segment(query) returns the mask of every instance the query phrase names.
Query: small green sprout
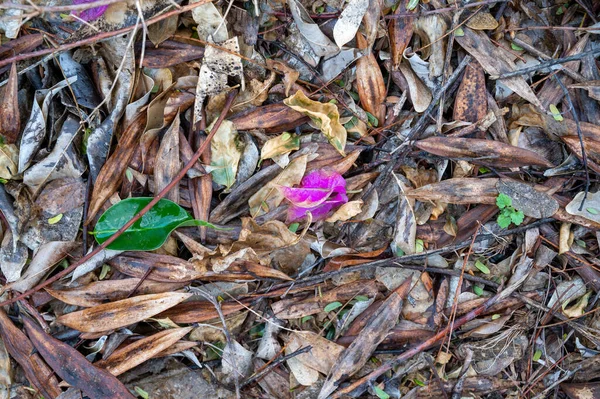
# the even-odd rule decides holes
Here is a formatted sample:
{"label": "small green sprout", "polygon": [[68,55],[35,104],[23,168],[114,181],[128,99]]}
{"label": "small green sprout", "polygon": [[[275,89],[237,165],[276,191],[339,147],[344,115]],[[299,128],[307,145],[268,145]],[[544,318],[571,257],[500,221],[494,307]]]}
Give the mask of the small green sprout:
{"label": "small green sprout", "polygon": [[496,199],[496,204],[500,210],[497,220],[498,225],[503,228],[507,228],[512,222],[517,226],[521,224],[524,219],[524,215],[522,211],[515,209],[512,205],[512,199],[508,196],[504,194],[500,194]]}

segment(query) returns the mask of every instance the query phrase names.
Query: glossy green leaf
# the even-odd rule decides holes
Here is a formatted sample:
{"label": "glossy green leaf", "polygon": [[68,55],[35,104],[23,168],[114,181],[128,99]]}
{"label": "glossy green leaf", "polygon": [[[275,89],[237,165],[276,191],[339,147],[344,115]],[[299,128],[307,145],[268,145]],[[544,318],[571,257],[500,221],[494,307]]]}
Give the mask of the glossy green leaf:
{"label": "glossy green leaf", "polygon": [[[158,203],[108,246],[109,249],[119,250],[144,251],[154,250],[161,247],[173,230],[183,226],[205,226],[215,228],[215,226],[207,222],[196,220],[186,211],[177,204],[169,200],[161,199]],[[112,206],[100,217],[93,233],[98,243],[102,244],[151,202],[153,198],[149,197],[137,197],[123,200]]]}
{"label": "glossy green leaf", "polygon": [[541,359],[542,353],[542,351],[538,349],[534,354],[532,359],[535,363],[536,362]]}
{"label": "glossy green leaf", "polygon": [[373,385],[373,389],[378,398],[383,399],[389,399],[390,397],[390,395],[388,394],[383,390],[377,386],[375,385]]}
{"label": "glossy green leaf", "polygon": [[512,206],[512,199],[508,196],[505,194],[501,193],[496,199],[496,205],[497,205],[499,209],[503,209],[508,206]]}
{"label": "glossy green leaf", "polygon": [[475,285],[474,287],[473,285],[473,291],[476,295],[481,296],[485,293],[481,287]]}

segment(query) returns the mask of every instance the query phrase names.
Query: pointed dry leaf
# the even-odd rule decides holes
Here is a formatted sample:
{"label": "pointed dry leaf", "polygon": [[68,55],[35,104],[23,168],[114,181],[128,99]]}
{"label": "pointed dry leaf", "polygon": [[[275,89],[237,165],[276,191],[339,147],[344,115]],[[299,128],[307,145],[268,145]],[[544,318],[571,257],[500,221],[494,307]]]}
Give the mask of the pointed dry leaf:
{"label": "pointed dry leaf", "polygon": [[111,354],[107,359],[94,363],[94,366],[104,369],[111,373],[112,375],[117,376],[139,365],[155,356],[173,345],[191,331],[194,327],[186,327],[184,328],[178,328],[168,329],[144,338],[124,347],[119,349]]}
{"label": "pointed dry leaf", "polygon": [[[163,190],[176,176],[179,172],[181,168],[179,145],[180,119],[179,113],[177,113],[171,125],[164,135],[160,144],[156,158],[154,170],[155,184],[155,194]],[[180,199],[179,190],[179,185],[175,185],[164,197],[178,204]]]}
{"label": "pointed dry leaf", "polygon": [[346,144],[347,134],[346,129],[341,125],[339,111],[336,105],[331,103],[321,103],[317,101],[310,100],[302,91],[298,91],[295,95],[284,100],[284,103],[291,108],[305,115],[309,116],[312,120],[320,129],[337,151],[345,157],[344,149]]}
{"label": "pointed dry leaf", "polygon": [[100,332],[115,329],[135,323],[153,316],[174,306],[192,296],[192,294],[180,293],[164,293],[160,294],[143,295],[114,302],[63,315],[57,319],[58,322],[71,328],[84,332]]}
{"label": "pointed dry leaf", "polygon": [[[386,109],[384,104],[386,92],[386,88],[381,70],[373,53],[369,53],[359,58],[356,64],[356,83],[359,97],[362,107],[378,119],[378,125],[381,126],[385,123],[385,113]],[[367,43],[362,34],[357,34],[357,41],[359,48],[366,48]]]}
{"label": "pointed dry leaf", "polygon": [[[390,21],[389,29],[390,45],[393,67],[397,68],[402,60],[406,49],[408,46],[412,38],[414,30],[413,24],[415,19],[408,17],[401,17],[399,18],[395,18]],[[402,0],[393,14],[402,14],[407,13],[406,6],[410,0]]]}
{"label": "pointed dry leaf", "polygon": [[535,152],[518,147],[491,140],[459,138],[457,137],[434,137],[418,141],[415,145],[419,148],[430,153],[441,156],[451,158],[457,158],[477,164],[488,165],[495,167],[516,167],[529,166],[552,167],[553,165],[547,160],[539,155]]}
{"label": "pointed dry leaf", "polygon": [[409,95],[415,111],[420,113],[425,111],[430,104],[433,98],[431,92],[415,74],[407,63],[403,62],[397,67],[404,77],[407,83]]}
{"label": "pointed dry leaf", "polygon": [[230,120],[235,124],[236,128],[240,131],[246,131],[256,129],[263,129],[268,133],[280,133],[286,131],[291,131],[310,119],[301,113],[290,108],[281,103],[275,103],[260,107],[251,111],[233,116]]}
{"label": "pointed dry leaf", "polygon": [[361,213],[362,209],[363,201],[361,200],[357,200],[355,201],[350,201],[344,204],[339,208],[335,212],[335,213],[326,219],[326,222],[333,223],[340,221],[346,221]]}
{"label": "pointed dry leaf", "polygon": [[474,203],[493,204],[495,205],[498,192],[496,185],[499,179],[493,178],[487,179],[465,178],[454,178],[442,181],[438,183],[431,184],[412,190],[406,192],[407,197],[414,198],[420,201],[438,201],[447,203],[462,204],[470,204]]}

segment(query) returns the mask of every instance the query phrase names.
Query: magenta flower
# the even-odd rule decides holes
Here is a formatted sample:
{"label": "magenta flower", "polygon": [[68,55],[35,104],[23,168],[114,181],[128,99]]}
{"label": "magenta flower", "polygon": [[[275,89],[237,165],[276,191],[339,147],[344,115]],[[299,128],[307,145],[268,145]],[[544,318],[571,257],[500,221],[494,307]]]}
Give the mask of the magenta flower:
{"label": "magenta flower", "polygon": [[319,220],[324,219],[333,208],[348,202],[348,198],[346,194],[346,183],[343,177],[337,172],[324,170],[318,170],[310,173],[303,178],[299,187],[295,188],[287,187],[279,187],[282,193],[291,204],[288,210],[288,221],[292,222],[301,219],[309,212],[312,214],[313,220]]}
{"label": "magenta flower", "polygon": [[[84,10],[79,14],[76,12],[73,13],[81,19],[87,22],[94,20],[100,17],[104,14],[108,7],[108,5],[101,6]],[[73,0],[73,4],[77,5],[91,3],[97,0]]]}

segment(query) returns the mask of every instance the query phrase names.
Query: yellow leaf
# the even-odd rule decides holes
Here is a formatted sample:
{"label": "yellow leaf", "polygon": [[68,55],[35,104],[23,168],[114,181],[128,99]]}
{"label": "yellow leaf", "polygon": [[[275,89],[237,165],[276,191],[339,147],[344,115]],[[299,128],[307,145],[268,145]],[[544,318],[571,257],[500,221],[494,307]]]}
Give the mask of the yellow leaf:
{"label": "yellow leaf", "polygon": [[16,145],[12,144],[5,145],[0,145],[0,178],[9,180],[14,178],[17,173],[18,166],[19,151]]}
{"label": "yellow leaf", "polygon": [[497,20],[489,13],[485,12],[479,12],[472,17],[467,23],[466,26],[474,30],[492,30],[497,28],[499,24]]}
{"label": "yellow leaf", "polygon": [[48,224],[52,225],[57,223],[62,219],[63,215],[62,213],[48,219]]}
{"label": "yellow leaf", "polygon": [[284,104],[297,111],[311,118],[327,138],[330,143],[335,147],[338,152],[345,156],[344,149],[346,144],[347,136],[346,130],[340,122],[340,116],[339,111],[336,105],[331,103],[321,103],[317,101],[310,100],[302,91],[298,91],[295,95],[284,100]]}
{"label": "yellow leaf", "polygon": [[286,132],[276,137],[269,140],[263,145],[261,152],[261,160],[270,159],[279,155],[287,154],[293,150],[298,150],[300,145],[299,137],[295,135]]}
{"label": "yellow leaf", "polygon": [[333,215],[326,219],[326,221],[332,223],[338,221],[346,221],[362,212],[362,208],[363,202],[361,199],[356,201],[351,201],[342,205]]}

